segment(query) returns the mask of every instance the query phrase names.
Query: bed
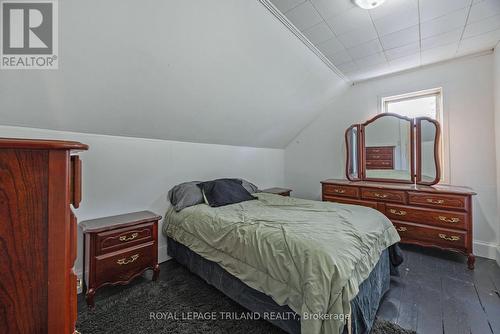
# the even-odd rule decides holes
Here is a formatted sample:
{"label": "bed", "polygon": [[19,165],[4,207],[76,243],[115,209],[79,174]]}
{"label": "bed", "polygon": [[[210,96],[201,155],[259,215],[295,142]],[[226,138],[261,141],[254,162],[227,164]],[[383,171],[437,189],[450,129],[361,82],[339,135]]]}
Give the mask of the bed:
{"label": "bed", "polygon": [[357,333],[368,331],[372,325],[380,300],[389,287],[390,254],[387,248],[399,242],[399,236],[390,221],[379,212],[365,207],[299,199],[264,193],[255,193],[258,199],[216,208],[203,204],[195,205],[177,212],[172,208],[167,212],[163,232],[168,237],[168,253],[192,271],[250,310],[257,312],[284,312],[301,316],[299,320],[295,315],[285,319],[268,319],[289,333],[341,333],[349,329]]}

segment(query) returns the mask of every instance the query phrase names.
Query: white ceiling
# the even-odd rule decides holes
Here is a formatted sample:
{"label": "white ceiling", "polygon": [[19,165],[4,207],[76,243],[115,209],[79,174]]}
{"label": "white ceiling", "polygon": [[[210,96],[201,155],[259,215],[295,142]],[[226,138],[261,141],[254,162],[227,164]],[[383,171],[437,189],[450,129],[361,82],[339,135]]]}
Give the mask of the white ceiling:
{"label": "white ceiling", "polygon": [[238,0],[143,1],[131,0],[64,0],[59,9],[60,70],[16,70],[0,71],[0,124],[102,134],[245,146],[283,148],[299,133],[346,84],[339,76],[332,71],[258,1]]}
{"label": "white ceiling", "polygon": [[388,0],[379,7],[372,10],[364,10],[357,7],[349,0],[270,0],[349,80],[357,81],[437,62],[493,48],[500,39],[500,0]]}

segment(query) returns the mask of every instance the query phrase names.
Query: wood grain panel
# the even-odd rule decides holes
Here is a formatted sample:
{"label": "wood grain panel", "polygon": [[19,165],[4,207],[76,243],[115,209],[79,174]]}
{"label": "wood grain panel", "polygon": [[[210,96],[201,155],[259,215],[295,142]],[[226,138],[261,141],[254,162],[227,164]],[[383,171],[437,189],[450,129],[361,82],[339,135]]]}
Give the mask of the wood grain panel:
{"label": "wood grain panel", "polygon": [[0,265],[0,333],[48,333],[47,310],[47,235],[48,231],[47,220],[47,187],[48,177],[47,173],[48,157],[48,152],[43,150],[22,150],[0,149]]}

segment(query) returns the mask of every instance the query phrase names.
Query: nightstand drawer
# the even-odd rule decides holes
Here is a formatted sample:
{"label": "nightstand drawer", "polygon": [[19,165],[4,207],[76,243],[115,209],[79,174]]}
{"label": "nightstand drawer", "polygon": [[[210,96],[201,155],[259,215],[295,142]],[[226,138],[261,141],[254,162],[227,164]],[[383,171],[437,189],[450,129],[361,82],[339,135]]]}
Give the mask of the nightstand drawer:
{"label": "nightstand drawer", "polygon": [[143,224],[104,232],[97,233],[97,241],[96,254],[99,255],[115,251],[151,241],[153,238],[153,222]]}
{"label": "nightstand drawer", "polygon": [[155,253],[157,250],[153,241],[146,244],[120,251],[95,257],[95,283],[99,285],[107,283],[110,283],[114,284],[127,282],[136,275],[143,272],[147,268],[153,268],[156,263],[156,258]]}

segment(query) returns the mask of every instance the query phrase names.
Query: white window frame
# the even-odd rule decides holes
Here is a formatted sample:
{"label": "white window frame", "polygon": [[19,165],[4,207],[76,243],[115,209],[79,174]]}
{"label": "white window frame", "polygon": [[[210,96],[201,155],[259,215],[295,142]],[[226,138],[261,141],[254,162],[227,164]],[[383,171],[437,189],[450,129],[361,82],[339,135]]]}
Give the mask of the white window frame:
{"label": "white window frame", "polygon": [[440,155],[441,177],[440,183],[449,183],[449,132],[447,118],[447,114],[445,114],[443,106],[443,91],[441,87],[418,91],[395,95],[380,97],[379,113],[388,113],[388,104],[392,102],[397,102],[430,96],[437,96],[436,115],[436,119],[439,123],[441,127],[440,150]]}

